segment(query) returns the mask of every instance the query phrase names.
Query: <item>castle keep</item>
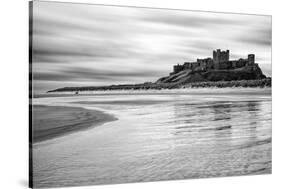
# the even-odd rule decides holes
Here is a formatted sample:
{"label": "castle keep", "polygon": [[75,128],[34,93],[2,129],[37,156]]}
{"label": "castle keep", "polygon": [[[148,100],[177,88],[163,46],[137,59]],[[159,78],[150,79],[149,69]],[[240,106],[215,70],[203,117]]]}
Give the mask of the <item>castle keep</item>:
{"label": "castle keep", "polygon": [[197,59],[197,61],[195,62],[186,62],[182,65],[179,64],[174,66],[174,69],[172,74],[175,74],[181,71],[186,70],[199,70],[203,71],[212,70],[223,70],[234,69],[252,65],[256,64],[255,63],[255,55],[253,54],[249,54],[247,59],[239,58],[241,59],[235,60],[229,60],[229,50],[223,51],[219,49],[213,51],[213,58]]}

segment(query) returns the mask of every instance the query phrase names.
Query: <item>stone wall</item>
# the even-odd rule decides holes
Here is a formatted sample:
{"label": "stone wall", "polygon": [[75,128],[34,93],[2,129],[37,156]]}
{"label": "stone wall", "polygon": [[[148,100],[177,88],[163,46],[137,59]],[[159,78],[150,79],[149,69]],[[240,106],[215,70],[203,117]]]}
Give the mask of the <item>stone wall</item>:
{"label": "stone wall", "polygon": [[195,62],[186,62],[182,65],[179,64],[174,66],[174,71],[170,74],[181,72],[179,71],[188,70],[195,70],[193,69],[200,70],[207,70],[214,69],[218,70],[229,69],[234,69],[243,67],[247,65],[254,65],[255,61],[255,56],[254,54],[250,54],[248,55],[248,59],[244,59],[240,58],[239,60],[229,60],[229,50],[223,51],[219,49],[215,50],[217,51],[213,51],[213,58],[197,59],[197,61]]}

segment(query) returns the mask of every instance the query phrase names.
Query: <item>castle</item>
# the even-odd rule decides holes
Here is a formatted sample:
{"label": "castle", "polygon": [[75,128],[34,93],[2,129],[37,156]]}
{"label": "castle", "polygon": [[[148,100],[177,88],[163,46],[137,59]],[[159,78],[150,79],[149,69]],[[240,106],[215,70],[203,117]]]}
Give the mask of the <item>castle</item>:
{"label": "castle", "polygon": [[182,65],[179,64],[174,66],[174,71],[170,74],[175,74],[181,71],[186,70],[199,70],[203,71],[212,70],[224,70],[240,68],[242,67],[254,65],[255,63],[255,55],[253,54],[249,54],[247,59],[243,59],[241,58],[237,60],[229,60],[229,50],[223,51],[219,49],[213,51],[213,58],[197,59],[197,61],[195,62],[186,62]]}

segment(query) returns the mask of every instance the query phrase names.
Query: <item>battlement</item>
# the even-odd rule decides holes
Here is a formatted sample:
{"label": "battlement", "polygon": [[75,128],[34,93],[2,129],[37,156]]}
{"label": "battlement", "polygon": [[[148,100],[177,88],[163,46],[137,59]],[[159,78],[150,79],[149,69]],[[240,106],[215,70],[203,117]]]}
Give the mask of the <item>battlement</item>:
{"label": "battlement", "polygon": [[177,73],[184,70],[201,70],[203,71],[215,69],[214,70],[232,69],[241,68],[241,67],[253,65],[255,62],[255,55],[253,54],[249,54],[247,59],[239,58],[241,59],[235,60],[229,60],[230,51],[229,50],[223,51],[220,50],[222,49],[218,49],[213,51],[213,58],[209,58],[199,59],[198,58],[196,62],[185,62],[182,65],[178,64],[174,66],[173,74]]}
{"label": "battlement", "polygon": [[213,51],[213,59],[214,63],[217,63],[229,61],[229,50],[223,51],[222,51],[219,49],[215,50],[217,51]]}

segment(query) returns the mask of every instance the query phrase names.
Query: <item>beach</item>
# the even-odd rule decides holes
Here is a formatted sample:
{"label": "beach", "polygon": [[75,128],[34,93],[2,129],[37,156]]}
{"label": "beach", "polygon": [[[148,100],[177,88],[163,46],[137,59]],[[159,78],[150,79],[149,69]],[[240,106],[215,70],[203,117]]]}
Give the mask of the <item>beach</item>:
{"label": "beach", "polygon": [[56,106],[52,106],[35,105],[33,108],[33,123],[32,121],[33,129],[32,127],[33,134],[33,142],[38,142],[50,139],[57,137],[79,130],[81,130],[100,125],[106,122],[116,120],[114,116],[95,110],[88,110],[83,108],[73,107]]}
{"label": "beach", "polygon": [[[33,106],[51,113],[47,114],[40,113],[44,120],[54,122],[54,129],[59,124],[58,120],[62,118],[61,123],[73,124],[72,120],[78,122],[76,113],[82,111],[82,120],[92,122],[83,129],[78,129],[33,144],[33,159],[34,187],[57,187],[105,184],[197,178],[263,174],[270,174],[272,169],[271,128],[271,88],[244,89],[235,88],[227,89],[208,89],[153,91],[117,91],[113,92],[107,91],[97,93],[76,95],[70,94],[46,96],[33,99]],[[101,119],[98,125],[94,121],[104,114],[113,116],[116,120]],[[62,113],[58,114],[53,111],[59,108]],[[87,117],[87,110],[94,114]],[[47,126],[50,131],[53,127]],[[39,125],[37,121],[34,127]]]}

